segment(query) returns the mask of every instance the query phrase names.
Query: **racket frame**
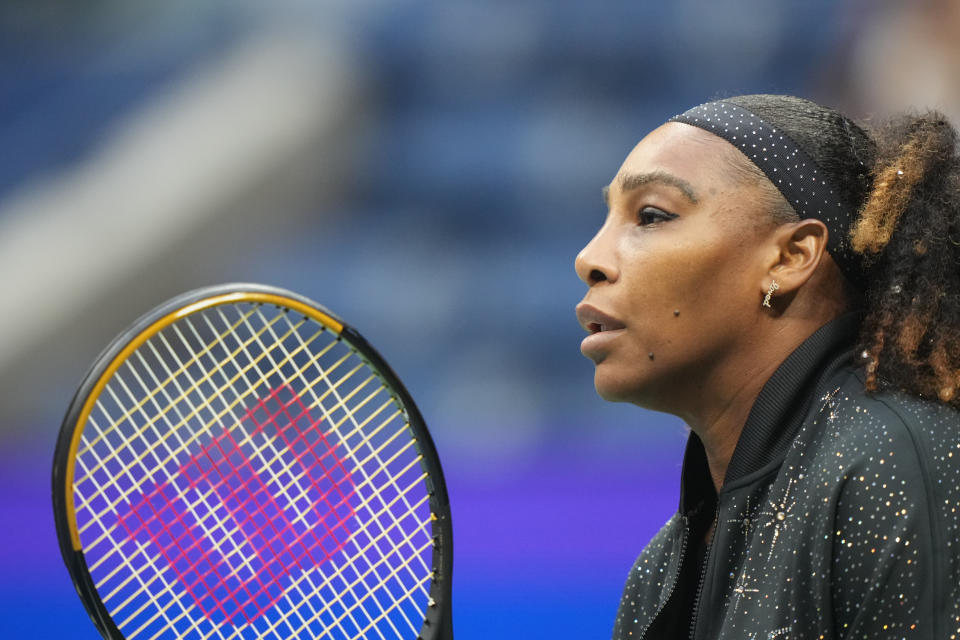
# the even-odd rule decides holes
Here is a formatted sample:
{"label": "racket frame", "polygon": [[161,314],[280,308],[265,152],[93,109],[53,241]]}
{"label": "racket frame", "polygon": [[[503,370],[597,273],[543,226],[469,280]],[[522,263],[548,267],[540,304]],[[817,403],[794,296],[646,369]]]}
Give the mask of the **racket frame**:
{"label": "racket frame", "polygon": [[224,304],[245,302],[276,305],[291,309],[318,322],[351,346],[381,379],[404,413],[421,457],[420,463],[425,473],[431,513],[431,528],[433,539],[432,566],[433,574],[423,626],[416,640],[452,640],[451,592],[452,572],[452,528],[448,493],[434,442],[417,407],[402,381],[384,359],[355,328],[348,325],[327,309],[309,298],[281,288],[253,283],[232,283],[201,288],[178,295],[146,313],[113,339],[98,356],[84,377],[70,403],[61,426],[54,455],[52,475],[52,498],[55,523],[60,550],[74,586],[98,631],[108,640],[124,640],[124,636],[101,601],[84,557],[77,529],[73,490],[76,454],[86,421],[105,384],[124,361],[147,339],[178,320],[203,310]]}

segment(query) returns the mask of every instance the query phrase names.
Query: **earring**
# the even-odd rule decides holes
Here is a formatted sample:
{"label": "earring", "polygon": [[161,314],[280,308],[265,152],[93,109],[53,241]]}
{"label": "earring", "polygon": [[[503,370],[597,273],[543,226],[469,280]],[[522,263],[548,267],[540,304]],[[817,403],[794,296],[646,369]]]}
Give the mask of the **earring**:
{"label": "earring", "polygon": [[771,307],[770,303],[771,299],[773,293],[780,288],[779,284],[776,280],[772,280],[770,285],[768,291],[763,299],[762,306],[767,307]]}

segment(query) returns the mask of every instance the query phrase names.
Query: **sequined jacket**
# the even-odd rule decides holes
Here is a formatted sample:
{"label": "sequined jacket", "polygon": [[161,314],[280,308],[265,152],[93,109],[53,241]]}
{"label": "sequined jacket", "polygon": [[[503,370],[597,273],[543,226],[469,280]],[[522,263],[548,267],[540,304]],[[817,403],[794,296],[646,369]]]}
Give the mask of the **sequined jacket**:
{"label": "sequined jacket", "polygon": [[[694,434],[689,439],[683,465],[680,508],[642,552],[628,576],[614,628],[613,639],[728,639],[733,640],[904,639],[960,639],[960,419],[956,411],[899,393],[867,394],[851,353],[857,319],[845,317],[826,325],[804,342],[776,371],[761,391],[741,434],[719,495],[713,489],[702,445]],[[705,551],[698,555],[698,549],[712,525],[715,533]]]}

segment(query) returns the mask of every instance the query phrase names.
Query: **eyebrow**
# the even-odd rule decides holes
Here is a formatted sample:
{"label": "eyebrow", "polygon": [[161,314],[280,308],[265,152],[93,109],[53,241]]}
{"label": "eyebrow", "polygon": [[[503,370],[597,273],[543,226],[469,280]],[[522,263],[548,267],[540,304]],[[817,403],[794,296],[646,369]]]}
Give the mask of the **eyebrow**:
{"label": "eyebrow", "polygon": [[[649,184],[661,184],[675,188],[681,192],[685,198],[693,204],[698,204],[698,198],[695,191],[690,183],[674,175],[661,171],[647,173],[622,175],[619,179],[620,191],[630,191]],[[601,191],[604,202],[609,206],[609,186],[604,186]]]}

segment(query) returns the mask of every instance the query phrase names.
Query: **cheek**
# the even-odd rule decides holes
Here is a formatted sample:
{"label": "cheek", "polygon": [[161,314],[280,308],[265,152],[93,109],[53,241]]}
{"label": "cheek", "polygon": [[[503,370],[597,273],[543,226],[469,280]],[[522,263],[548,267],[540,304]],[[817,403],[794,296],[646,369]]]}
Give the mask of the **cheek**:
{"label": "cheek", "polygon": [[631,266],[628,285],[629,313],[634,320],[646,325],[652,323],[658,324],[674,319],[673,310],[680,309],[684,318],[690,320],[690,314],[708,313],[719,303],[724,303],[731,295],[738,296],[743,278],[741,265],[733,265],[729,258],[730,253],[718,244],[698,245],[677,244],[664,251],[636,255]]}
{"label": "cheek", "polygon": [[[754,299],[754,287],[749,286],[752,271],[746,260],[740,259],[727,243],[701,243],[695,246],[677,246],[669,253],[637,263],[638,268],[630,285],[628,317],[631,327],[631,357],[644,359],[644,364],[667,366],[672,360],[693,358],[703,355],[702,350],[717,347],[716,343],[734,339],[754,314],[752,304],[760,304],[760,298]],[[647,355],[652,351],[655,357],[652,363],[647,362]]]}

